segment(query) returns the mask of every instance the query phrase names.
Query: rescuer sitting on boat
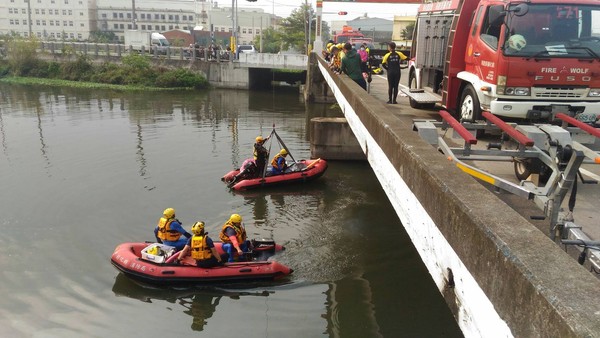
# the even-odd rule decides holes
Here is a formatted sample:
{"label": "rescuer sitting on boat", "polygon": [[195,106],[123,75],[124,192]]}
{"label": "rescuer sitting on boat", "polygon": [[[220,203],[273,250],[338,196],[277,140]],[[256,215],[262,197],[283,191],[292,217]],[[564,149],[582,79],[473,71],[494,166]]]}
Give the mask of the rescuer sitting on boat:
{"label": "rescuer sitting on boat", "polygon": [[233,249],[237,250],[238,257],[243,257],[244,252],[247,252],[250,246],[244,226],[242,224],[242,217],[238,214],[232,214],[227,222],[223,226],[219,235],[220,239],[223,243],[222,248],[228,255],[228,262],[233,262]]}
{"label": "rescuer sitting on boat", "polygon": [[[174,247],[178,250],[180,250],[185,246],[187,239],[191,237],[191,234],[184,230],[179,220],[175,218],[175,210],[172,208],[168,208],[163,211],[163,216],[159,219],[158,224],[155,228],[154,232],[157,242]],[[185,236],[185,238],[181,238],[181,234]]]}
{"label": "rescuer sitting on boat", "polygon": [[192,226],[193,237],[189,238],[185,246],[175,261],[177,265],[188,253],[191,249],[191,257],[195,260],[198,267],[205,268],[209,268],[221,265],[223,264],[223,258],[218,253],[211,238],[205,232],[205,222],[199,221]]}
{"label": "rescuer sitting on boat", "polygon": [[274,175],[283,174],[288,167],[286,162],[286,158],[289,152],[285,149],[281,149],[278,154],[276,154],[271,162],[272,168],[271,173]]}

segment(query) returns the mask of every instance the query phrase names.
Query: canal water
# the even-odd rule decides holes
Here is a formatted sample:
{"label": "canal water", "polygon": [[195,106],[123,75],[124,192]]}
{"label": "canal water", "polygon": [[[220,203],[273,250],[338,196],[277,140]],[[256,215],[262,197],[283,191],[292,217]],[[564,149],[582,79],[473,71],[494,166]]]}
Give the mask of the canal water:
{"label": "canal water", "polygon": [[[0,267],[0,337],[163,337],[167,336],[248,337],[462,337],[460,330],[424,267],[370,167],[366,163],[331,162],[324,176],[310,184],[245,193],[230,192],[219,178],[249,157],[255,136],[267,136],[274,126],[296,159],[309,158],[309,119],[316,116],[336,116],[337,110],[332,105],[304,105],[295,89],[260,92],[213,90],[207,93],[136,92],[132,93],[0,84]],[[203,220],[214,239],[231,213],[241,213],[250,238],[272,238],[288,249],[275,258],[294,269],[292,276],[275,283],[218,285],[183,289],[158,289],[134,283],[111,266],[110,255],[120,242],[153,240],[153,230],[164,208],[175,207],[177,216],[188,230],[194,221]],[[280,149],[278,144],[267,144],[272,153]]]}

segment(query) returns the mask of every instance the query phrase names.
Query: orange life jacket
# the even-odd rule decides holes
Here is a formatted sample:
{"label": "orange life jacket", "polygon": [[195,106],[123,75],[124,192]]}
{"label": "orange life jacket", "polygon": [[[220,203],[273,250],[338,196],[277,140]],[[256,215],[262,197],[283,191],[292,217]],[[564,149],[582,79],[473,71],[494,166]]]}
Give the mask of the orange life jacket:
{"label": "orange life jacket", "polygon": [[158,229],[159,227],[158,236],[162,241],[177,241],[181,237],[181,233],[177,231],[173,230],[171,230],[170,226],[174,219],[166,219],[165,217],[161,217],[158,223]]}
{"label": "orange life jacket", "polygon": [[240,245],[245,242],[247,237],[245,229],[240,225],[239,227],[236,226],[232,223],[228,221],[223,226],[221,231],[219,235],[220,239],[223,243],[231,243],[231,241],[227,235],[225,234],[226,228],[230,227],[235,230],[236,234],[236,238],[238,242]]}

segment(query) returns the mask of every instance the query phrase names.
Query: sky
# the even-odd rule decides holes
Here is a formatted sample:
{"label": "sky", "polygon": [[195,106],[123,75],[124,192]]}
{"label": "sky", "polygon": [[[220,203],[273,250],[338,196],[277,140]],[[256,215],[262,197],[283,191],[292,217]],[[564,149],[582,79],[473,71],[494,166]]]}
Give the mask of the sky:
{"label": "sky", "polygon": [[[346,21],[351,20],[366,13],[369,18],[380,18],[393,20],[394,15],[401,16],[408,16],[415,15],[419,5],[414,5],[382,3],[363,3],[335,2],[323,1],[323,20],[329,22],[342,20]],[[258,0],[255,2],[249,2],[245,0],[238,0],[238,8],[261,8],[268,13],[274,13],[281,17],[288,17],[293,10],[299,8],[300,4],[305,0]],[[231,6],[228,0],[219,0],[219,6]],[[316,0],[308,0],[308,2],[316,10]],[[336,14],[341,11],[345,11],[349,14],[343,16]]]}

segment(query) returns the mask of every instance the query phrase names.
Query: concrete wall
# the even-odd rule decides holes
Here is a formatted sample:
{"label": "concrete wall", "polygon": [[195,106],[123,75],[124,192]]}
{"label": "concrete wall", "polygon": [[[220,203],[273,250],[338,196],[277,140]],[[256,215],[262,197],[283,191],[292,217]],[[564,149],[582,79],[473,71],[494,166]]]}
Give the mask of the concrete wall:
{"label": "concrete wall", "polygon": [[[413,131],[411,123],[395,116],[379,101],[361,89],[349,77],[332,74],[324,62],[312,54],[310,67],[318,67],[329,85],[361,147],[435,283],[448,304],[465,336],[522,337],[600,337],[600,303],[596,299],[600,293],[600,282],[564,252],[544,234],[471,177],[463,173]],[[308,71],[310,75],[316,72],[315,68]],[[309,77],[306,85],[313,85]]]}
{"label": "concrete wall", "polygon": [[366,157],[362,150],[345,118],[325,117],[311,118],[311,129],[310,142],[311,158],[323,158],[329,160],[366,160]]}

